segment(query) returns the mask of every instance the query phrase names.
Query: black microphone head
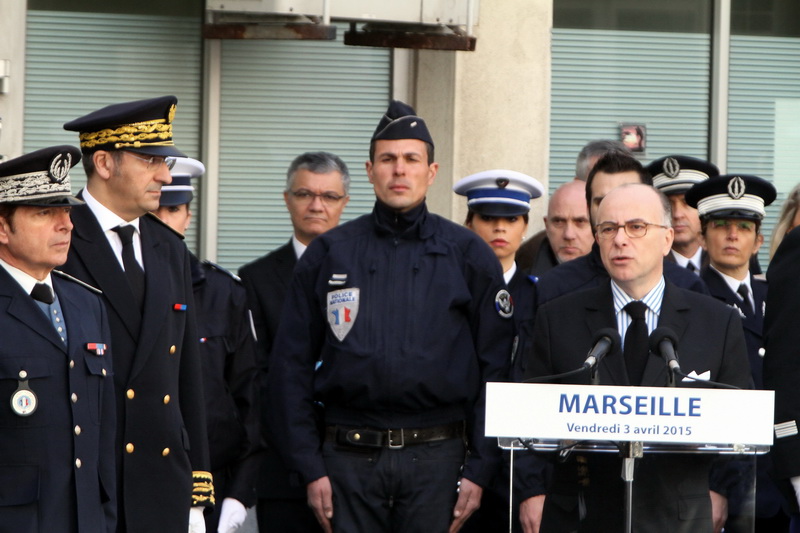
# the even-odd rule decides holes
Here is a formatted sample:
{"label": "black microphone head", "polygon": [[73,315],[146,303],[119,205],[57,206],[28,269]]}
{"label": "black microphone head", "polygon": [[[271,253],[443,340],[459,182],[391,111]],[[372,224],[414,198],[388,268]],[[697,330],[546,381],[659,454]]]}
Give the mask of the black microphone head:
{"label": "black microphone head", "polygon": [[657,354],[661,354],[660,345],[662,341],[667,340],[671,342],[673,346],[676,346],[678,342],[677,334],[669,327],[658,327],[649,335],[649,347],[650,351]]}
{"label": "black microphone head", "polygon": [[608,339],[609,345],[608,353],[612,352],[617,347],[621,344],[620,336],[618,332],[615,328],[603,328],[596,332],[593,338],[592,345],[595,345],[604,338]]}

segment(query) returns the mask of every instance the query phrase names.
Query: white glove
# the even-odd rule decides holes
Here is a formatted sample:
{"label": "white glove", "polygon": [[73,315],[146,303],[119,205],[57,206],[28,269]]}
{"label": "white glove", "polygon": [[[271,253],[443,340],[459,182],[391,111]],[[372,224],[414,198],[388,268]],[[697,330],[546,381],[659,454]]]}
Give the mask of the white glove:
{"label": "white glove", "polygon": [[794,489],[796,497],[799,505],[800,503],[800,476],[797,476],[790,478],[791,483]]}
{"label": "white glove", "polygon": [[188,533],[206,533],[206,526],[204,516],[204,507],[196,506],[198,507],[192,507],[190,508]]}
{"label": "white glove", "polygon": [[220,516],[217,533],[234,533],[244,522],[247,516],[247,512],[245,506],[236,499],[228,497],[224,499],[221,507]]}

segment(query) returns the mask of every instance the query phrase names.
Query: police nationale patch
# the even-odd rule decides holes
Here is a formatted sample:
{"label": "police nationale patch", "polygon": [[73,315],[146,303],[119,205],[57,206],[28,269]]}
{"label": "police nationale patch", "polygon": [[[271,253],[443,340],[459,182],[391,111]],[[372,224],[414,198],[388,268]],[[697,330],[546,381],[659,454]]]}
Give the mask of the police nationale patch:
{"label": "police nationale patch", "polygon": [[501,317],[508,318],[512,317],[514,309],[513,302],[510,293],[505,289],[501,289],[497,294],[495,298],[495,305],[498,313]]}
{"label": "police nationale patch", "polygon": [[346,288],[327,293],[327,311],[328,321],[332,332],[339,341],[343,341],[351,329],[358,315],[360,289],[356,288]]}

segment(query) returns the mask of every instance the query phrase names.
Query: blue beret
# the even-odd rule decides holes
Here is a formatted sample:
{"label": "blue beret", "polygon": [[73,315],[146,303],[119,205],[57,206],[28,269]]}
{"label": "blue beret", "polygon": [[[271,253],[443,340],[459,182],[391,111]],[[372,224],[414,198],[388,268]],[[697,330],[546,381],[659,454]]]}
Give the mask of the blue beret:
{"label": "blue beret", "polygon": [[380,121],[372,137],[372,141],[381,140],[418,139],[433,145],[434,144],[431,136],[424,121],[421,117],[417,116],[415,110],[410,106],[400,101],[393,100],[390,104],[386,112]]}
{"label": "blue beret", "polygon": [[110,105],[64,124],[64,130],[79,132],[81,150],[88,153],[100,150],[126,150],[149,155],[181,157],[185,155],[174,146],[172,128],[177,102],[176,96],[164,96],[155,98]]}
{"label": "blue beret", "polygon": [[79,205],[84,203],[72,195],[69,173],[72,167],[80,161],[81,153],[77,148],[67,145],[46,148],[0,163],[0,203],[36,206],[71,205]]}

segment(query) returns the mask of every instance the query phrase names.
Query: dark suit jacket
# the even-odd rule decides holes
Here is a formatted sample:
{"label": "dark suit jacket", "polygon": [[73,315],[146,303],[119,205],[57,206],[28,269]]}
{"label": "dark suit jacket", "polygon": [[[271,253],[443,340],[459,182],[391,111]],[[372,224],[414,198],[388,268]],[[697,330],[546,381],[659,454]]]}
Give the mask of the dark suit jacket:
{"label": "dark suit jacket", "polygon": [[[297,261],[291,239],[288,243],[268,254],[240,268],[239,273],[245,286],[257,336],[258,365],[262,373],[262,384],[265,383],[269,367],[269,356],[275,336],[294,267]],[[267,446],[257,484],[258,498],[269,499],[297,498],[306,499],[305,488],[296,483],[291,482],[289,472],[273,445],[270,433],[271,422],[269,417],[268,398],[266,387],[262,387],[261,402],[261,426],[262,438]]]}
{"label": "dark suit jacket", "polygon": [[[75,206],[71,212],[74,226],[70,252],[63,270],[83,281],[101,289],[109,315],[115,358],[115,382],[117,393],[117,440],[118,498],[128,533],[185,533],[188,528],[188,512],[193,500],[193,471],[210,472],[202,382],[190,272],[189,254],[184,243],[174,232],[152,215],[141,216],[140,226],[146,281],[146,292],[143,311],[139,312],[125,275],[94,215],[87,205]],[[195,502],[200,506],[209,502]]]}
{"label": "dark suit jacket", "polygon": [[[771,454],[774,463],[776,475],[783,480],[800,475],[800,434],[797,427],[800,420],[800,360],[797,353],[800,346],[800,328],[797,323],[800,312],[800,278],[798,270],[800,263],[800,230],[794,229],[782,241],[771,262],[767,272],[769,286],[766,302],[766,312],[764,326],[765,357],[763,361],[764,381],[765,388],[775,390],[775,423],[783,425],[784,430],[777,432]],[[795,499],[790,497],[789,501],[796,505]]]}
{"label": "dark suit jacket", "polygon": [[[116,506],[114,452],[115,418],[113,377],[108,317],[99,297],[77,283],[53,274],[52,281],[61,306],[66,327],[68,346],[62,342],[53,325],[36,303],[4,269],[0,266],[0,331],[4,332],[0,350],[0,456],[0,530],[18,533],[36,533],[44,531],[113,533],[116,526]],[[23,418],[12,411],[9,401],[19,385],[21,371],[26,371],[28,386],[38,397],[38,408],[31,414]],[[102,356],[88,347],[88,343],[108,344]]]}
{"label": "dark suit jacket", "polygon": [[[744,338],[738,313],[709,297],[679,288],[667,281],[658,325],[671,328],[680,340],[677,350],[682,370],[686,373],[711,371],[710,379],[743,387],[749,387],[750,378]],[[712,530],[710,513],[709,484],[710,457],[698,455],[645,456],[637,461],[634,486],[634,531],[699,533]],[[605,327],[616,328],[610,283],[604,283],[598,287],[569,294],[542,306],[537,313],[528,376],[553,375],[577,368],[583,364],[595,332]],[[624,489],[620,477],[620,459],[602,454],[586,455],[586,518],[580,525],[580,531],[614,532],[623,530]],[[569,531],[578,526],[578,473],[574,456],[570,462],[556,465],[552,485],[545,504],[543,531]],[[600,362],[598,372],[602,385],[629,385],[621,348],[617,347]],[[642,386],[664,386],[667,378],[666,365],[660,357],[650,353],[643,378]],[[701,382],[678,382],[679,387],[703,387]],[[587,374],[573,382],[588,384]]]}
{"label": "dark suit jacket", "polygon": [[559,264],[550,244],[545,231],[542,230],[521,244],[515,256],[515,260],[519,269],[528,274],[538,276],[551,269]]}

